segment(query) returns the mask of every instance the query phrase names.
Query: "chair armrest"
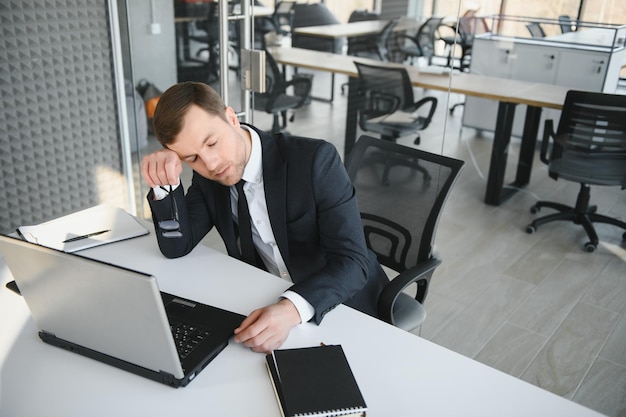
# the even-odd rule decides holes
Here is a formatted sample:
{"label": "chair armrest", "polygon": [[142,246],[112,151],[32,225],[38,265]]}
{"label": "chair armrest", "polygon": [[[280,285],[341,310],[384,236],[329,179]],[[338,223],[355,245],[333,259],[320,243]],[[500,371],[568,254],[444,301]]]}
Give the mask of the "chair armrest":
{"label": "chair armrest", "polygon": [[309,96],[312,88],[312,79],[308,77],[302,76],[295,74],[290,81],[286,82],[286,85],[285,89],[289,87],[289,86],[293,86],[303,92],[305,93],[301,95],[301,99],[298,103],[297,108],[303,105]]}
{"label": "chair armrest", "polygon": [[422,49],[420,44],[418,42],[415,37],[409,35],[403,34],[395,34],[394,37],[396,45],[399,47],[401,46],[403,42],[408,40],[412,45],[410,46],[415,46],[419,51],[420,55],[424,55],[424,53]]}
{"label": "chair armrest", "polygon": [[[442,262],[441,258],[432,257],[427,260],[402,272],[390,281],[384,288],[379,297],[378,304],[378,312],[379,318],[389,323],[392,323],[392,317],[393,307],[398,296],[402,291],[414,282],[418,282],[418,288],[415,299],[422,304],[427,294],[428,285],[434,271]],[[419,281],[424,281],[420,285]]]}
{"label": "chair armrest", "polygon": [[548,158],[548,153],[550,138],[555,139],[556,135],[554,131],[553,125],[553,120],[549,119],[545,121],[540,153],[540,159],[543,163],[548,164],[551,162]]}
{"label": "chair armrest", "polygon": [[436,110],[437,105],[438,101],[435,97],[424,97],[413,104],[410,111],[414,112],[426,105],[430,105],[426,119],[426,123],[424,127],[425,128],[428,126],[433,117]]}
{"label": "chair armrest", "polygon": [[306,92],[301,97],[296,106],[297,107],[302,106],[308,97],[312,86],[312,82],[311,78],[299,77],[296,75],[289,81],[282,82],[275,86],[272,92],[271,96],[268,100],[266,106],[267,112],[271,113],[271,109],[273,108],[276,101],[282,95],[287,95],[287,89],[292,86],[296,87],[301,84],[303,89],[302,91]]}

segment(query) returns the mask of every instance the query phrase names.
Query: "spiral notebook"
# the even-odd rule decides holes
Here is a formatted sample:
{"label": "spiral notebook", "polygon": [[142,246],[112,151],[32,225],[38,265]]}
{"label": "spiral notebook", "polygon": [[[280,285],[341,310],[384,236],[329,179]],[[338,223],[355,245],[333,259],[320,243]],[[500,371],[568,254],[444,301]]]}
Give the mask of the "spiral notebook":
{"label": "spiral notebook", "polygon": [[283,417],[322,417],[347,416],[362,417],[366,415],[367,407],[341,345],[323,345],[316,347],[276,350],[266,356],[266,363]]}

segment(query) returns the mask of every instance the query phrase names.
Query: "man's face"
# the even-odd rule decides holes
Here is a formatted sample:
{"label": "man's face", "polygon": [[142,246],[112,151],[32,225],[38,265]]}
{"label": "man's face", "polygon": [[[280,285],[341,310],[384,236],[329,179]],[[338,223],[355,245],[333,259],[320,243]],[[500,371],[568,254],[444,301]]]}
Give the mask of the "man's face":
{"label": "man's face", "polygon": [[226,113],[227,122],[223,120],[218,116],[210,114],[196,105],[192,105],[184,116],[182,130],[176,137],[174,142],[168,145],[168,148],[177,153],[180,159],[205,178],[215,181],[227,186],[236,184],[242,177],[245,166],[249,158],[251,146],[251,140],[248,132],[240,128],[237,118],[232,108],[228,107]]}

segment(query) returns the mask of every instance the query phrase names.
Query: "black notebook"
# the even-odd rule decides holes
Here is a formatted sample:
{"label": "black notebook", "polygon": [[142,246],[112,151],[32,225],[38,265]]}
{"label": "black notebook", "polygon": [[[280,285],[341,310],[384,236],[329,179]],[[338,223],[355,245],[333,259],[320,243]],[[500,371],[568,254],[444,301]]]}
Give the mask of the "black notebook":
{"label": "black notebook", "polygon": [[312,416],[319,417],[346,416],[365,416],[367,408],[344,352],[340,345],[324,345],[316,347],[277,350],[266,356],[266,362],[279,404],[284,417]]}

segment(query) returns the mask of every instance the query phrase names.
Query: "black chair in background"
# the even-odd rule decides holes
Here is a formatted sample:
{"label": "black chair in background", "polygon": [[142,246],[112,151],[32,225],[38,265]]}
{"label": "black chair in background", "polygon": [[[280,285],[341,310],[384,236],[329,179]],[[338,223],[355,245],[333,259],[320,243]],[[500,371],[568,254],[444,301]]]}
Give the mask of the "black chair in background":
{"label": "black chair in background", "polygon": [[[390,61],[390,54],[389,41],[393,31],[399,21],[398,19],[391,19],[376,36],[372,37],[371,36],[348,39],[348,55],[361,57],[378,60],[382,62]],[[345,89],[349,84],[347,82],[341,85],[341,94],[345,94]]]}
{"label": "black chair in background", "polygon": [[[626,187],[626,96],[572,90],[568,91],[556,133],[554,133],[552,120],[546,120],[541,150],[541,160],[547,164],[550,177],[556,180],[561,179],[580,183],[580,190],[574,207],[554,202],[540,201],[531,207],[531,213],[537,213],[543,207],[555,209],[558,213],[545,216],[537,219],[527,226],[527,233],[534,233],[539,226],[552,221],[569,221],[583,226],[590,240],[583,247],[589,252],[594,252],[600,240],[592,223],[605,223],[614,225],[626,230],[626,222],[621,220],[597,213],[597,206],[589,206],[591,185]],[[626,241],[626,232],[621,236]],[[549,144],[553,145],[549,151]]]}
{"label": "black chair in background", "polygon": [[[209,83],[210,82],[219,78],[219,68],[220,64],[219,57],[219,3],[215,1],[208,3],[208,11],[206,19],[196,21],[195,24],[197,31],[189,36],[188,39],[206,45],[198,49],[196,53],[196,58],[205,52],[208,52]],[[240,46],[238,24],[232,21],[229,25],[229,44],[228,48],[229,60],[229,69],[236,71],[239,76]],[[239,1],[231,1],[229,4],[229,13],[232,13],[233,8]],[[199,62],[205,62],[203,59]]]}
{"label": "black chair in background", "polygon": [[526,27],[533,38],[542,38],[546,36],[544,31],[540,23],[538,22],[531,22],[526,25]]}
{"label": "black chair in background", "polygon": [[294,1],[279,1],[276,5],[274,11],[272,15],[272,21],[275,28],[277,34],[284,36],[290,36],[293,30],[294,18]]}
{"label": "black chair in background", "polygon": [[[346,164],[348,173],[355,187],[367,245],[377,256],[381,264],[394,271],[393,276],[380,295],[378,305],[378,318],[407,331],[412,331],[420,327],[426,317],[424,303],[433,273],[442,261],[433,251],[437,226],[445,203],[465,162],[367,136],[361,136],[348,156]],[[387,185],[377,180],[385,166],[371,163],[372,153],[383,154],[388,159],[401,161],[411,159],[413,164],[396,164],[389,174]],[[416,170],[417,165],[428,172],[428,176],[418,174]]]}
{"label": "black chair in background", "polygon": [[[293,6],[293,28],[337,24],[341,23],[325,4],[321,3],[304,3],[296,2]],[[345,39],[340,39],[324,38],[316,36],[311,36],[295,33],[291,36],[292,42],[292,47],[328,52],[339,54],[343,53],[343,48],[345,44]],[[332,71],[331,76],[330,99],[321,99],[330,102],[334,101],[335,79],[335,73]]]}
{"label": "black chair in background", "polygon": [[[295,74],[288,82],[284,77],[273,57],[270,53],[266,51],[266,93],[254,93],[254,106],[255,110],[259,110],[273,115],[272,133],[276,133],[287,127],[287,111],[298,108],[305,104],[309,98],[311,87],[311,78]],[[292,95],[288,90],[291,86],[293,93]],[[279,116],[282,116],[282,126],[279,120]],[[293,121],[293,115],[290,120]]]}
{"label": "black chair in background", "polygon": [[559,16],[558,17],[559,25],[562,33],[568,33],[576,30],[574,22],[572,20],[569,15],[561,15]]}
{"label": "black chair in background", "polygon": [[[448,54],[447,65],[463,72],[469,71],[471,60],[471,54],[474,38],[477,35],[489,32],[488,26],[484,17],[480,17],[476,16],[476,10],[467,10],[454,25],[449,27],[455,32],[453,34],[447,35],[443,33],[440,34],[440,39],[445,43],[448,50]],[[461,52],[460,58],[455,58],[455,48],[459,48]],[[439,28],[447,26],[443,25]],[[458,61],[458,66],[455,62]]]}
{"label": "black chair in background", "polygon": [[206,45],[198,49],[196,53],[196,58],[200,56],[203,52],[208,52],[208,58],[209,78],[219,78],[219,6],[217,2],[211,2],[208,5],[207,19],[203,20],[196,20],[195,25],[197,30],[188,37],[191,40]]}
{"label": "black chair in background", "polygon": [[368,40],[359,42],[359,38],[356,38],[351,45],[349,41],[348,55],[363,57],[379,60],[385,62],[390,60],[389,40],[394,28],[398,25],[399,19],[393,19],[388,21],[378,34],[375,37]]}
{"label": "black chair in background", "polygon": [[[359,126],[363,131],[379,133],[382,139],[389,141],[394,141],[401,136],[412,134],[427,128],[431,122],[437,105],[437,99],[433,97],[426,97],[414,102],[413,88],[407,70],[401,67],[375,66],[355,62],[359,74],[358,85],[358,93],[360,97],[359,116]],[[419,133],[413,143],[417,144],[421,143]]]}
{"label": "black chair in background", "polygon": [[395,38],[396,45],[394,49],[404,56],[405,59],[409,59],[411,63],[416,59],[422,57],[426,59],[430,66],[435,55],[435,44],[439,37],[438,30],[442,23],[443,18],[439,17],[431,17],[422,24],[414,36],[403,34],[398,34]]}
{"label": "black chair in background", "polygon": [[[376,35],[367,35],[369,36],[351,37],[347,39],[347,55],[355,55],[355,52],[363,50],[370,50],[376,47],[375,46],[378,38]],[[380,19],[379,13],[362,9],[357,9],[352,12],[347,22],[350,23],[365,21],[375,21]]]}
{"label": "black chair in background", "polygon": [[[449,55],[448,60],[449,65],[463,72],[469,71],[471,63],[471,54],[475,36],[490,32],[485,17],[476,16],[476,10],[468,10],[459,20],[456,26],[456,30],[457,34],[453,37],[442,36],[441,39],[450,47],[449,54],[454,53],[454,46],[458,45],[461,49],[461,55],[459,59],[458,67],[453,64],[454,59]],[[450,114],[453,114],[456,108],[465,104],[464,101],[452,105],[449,110]]]}
{"label": "black chair in background", "polygon": [[272,32],[279,36],[290,36],[293,30],[294,12],[294,1],[279,1],[275,6],[274,11],[270,17],[255,18],[255,45],[261,49],[266,49],[267,46],[265,37]]}

